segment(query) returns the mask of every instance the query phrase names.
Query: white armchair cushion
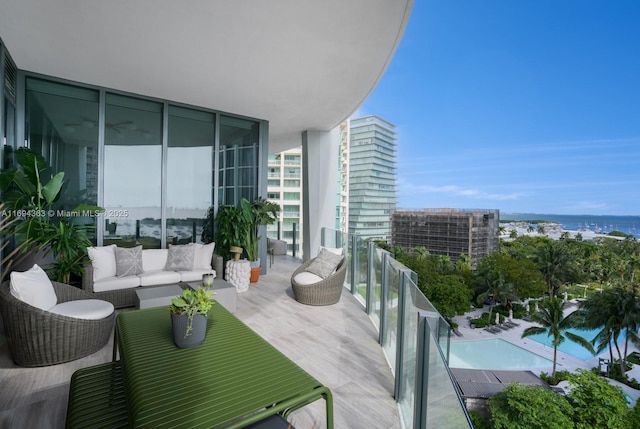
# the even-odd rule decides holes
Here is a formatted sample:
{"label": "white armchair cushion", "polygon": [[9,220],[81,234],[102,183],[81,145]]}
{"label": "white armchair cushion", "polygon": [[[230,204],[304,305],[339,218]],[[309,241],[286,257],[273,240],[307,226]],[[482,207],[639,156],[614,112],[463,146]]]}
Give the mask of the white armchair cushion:
{"label": "white armchair cushion", "polygon": [[35,264],[32,268],[24,272],[12,272],[10,275],[10,292],[16,298],[34,307],[44,310],[48,310],[57,304],[57,296],[50,280],[42,268]]}
{"label": "white armchair cushion", "polygon": [[109,302],[103,300],[93,299],[88,299],[84,300],[76,300],[64,302],[54,306],[48,310],[52,313],[80,319],[99,320],[109,316],[114,312],[114,306]]}
{"label": "white armchair cushion", "polygon": [[164,270],[165,266],[167,262],[168,253],[168,249],[143,249],[142,254],[143,271],[146,272],[156,271],[160,270]]}
{"label": "white armchair cushion", "polygon": [[116,276],[116,267],[115,250],[116,246],[114,243],[113,245],[96,247],[88,247],[87,252],[92,264],[93,272],[93,280],[98,281],[107,278]]}
{"label": "white armchair cushion", "polygon": [[211,267],[213,253],[215,248],[215,242],[203,245],[199,243],[191,243],[195,248],[195,253],[193,266],[193,270],[212,270],[212,265]]}
{"label": "white armchair cushion", "polygon": [[323,278],[315,274],[305,271],[303,271],[299,273],[294,277],[295,284],[296,283],[299,285],[308,285],[317,283],[323,280]]}

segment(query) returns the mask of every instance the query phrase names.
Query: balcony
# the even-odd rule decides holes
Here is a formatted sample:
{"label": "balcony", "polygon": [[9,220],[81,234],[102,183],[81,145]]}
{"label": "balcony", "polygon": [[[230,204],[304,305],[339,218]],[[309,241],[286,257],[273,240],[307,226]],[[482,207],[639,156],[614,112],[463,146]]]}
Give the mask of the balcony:
{"label": "balcony", "polygon": [[[347,278],[340,302],[334,305],[317,307],[303,305],[294,300],[290,284],[290,275],[300,265],[300,261],[290,256],[277,256],[272,266],[248,292],[238,295],[236,316],[275,347],[330,389],[334,397],[335,428],[396,428],[441,427],[466,429],[471,427],[448,368],[443,350],[448,350],[449,328],[414,285],[415,275],[393,259],[389,253],[355,236],[345,236],[335,231],[324,229],[322,243],[328,247],[342,247],[350,257]],[[41,368],[23,368],[13,364],[0,328],[0,382],[4,388],[0,391],[0,427],[35,427],[64,428],[69,381],[75,370],[111,360],[112,343],[93,355],[69,363]],[[289,419],[298,429],[326,427],[324,403],[318,401],[292,413]]]}

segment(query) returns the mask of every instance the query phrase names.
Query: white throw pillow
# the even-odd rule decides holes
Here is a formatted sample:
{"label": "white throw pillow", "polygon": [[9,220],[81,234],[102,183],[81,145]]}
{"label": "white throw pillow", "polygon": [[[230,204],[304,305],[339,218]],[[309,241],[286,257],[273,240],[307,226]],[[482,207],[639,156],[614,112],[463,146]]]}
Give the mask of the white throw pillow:
{"label": "white throw pillow", "polygon": [[108,246],[94,247],[88,247],[87,252],[92,264],[93,270],[93,280],[98,281],[107,278],[116,276],[116,266],[115,249],[116,245],[113,244]]}
{"label": "white throw pillow", "polygon": [[195,246],[195,252],[193,268],[195,270],[211,270],[212,257],[214,252],[215,246],[215,242],[213,242],[205,245],[197,243],[192,243],[193,246]]}
{"label": "white throw pillow", "polygon": [[10,276],[10,290],[12,295],[16,298],[32,306],[44,310],[48,310],[57,304],[57,298],[55,291],[51,282],[44,270],[36,264],[32,268],[25,272],[12,272]]}

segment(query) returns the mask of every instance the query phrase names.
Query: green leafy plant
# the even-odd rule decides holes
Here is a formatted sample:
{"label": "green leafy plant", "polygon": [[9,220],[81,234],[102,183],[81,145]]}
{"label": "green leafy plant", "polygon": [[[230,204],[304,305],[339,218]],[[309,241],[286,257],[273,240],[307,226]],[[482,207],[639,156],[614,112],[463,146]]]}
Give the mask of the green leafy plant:
{"label": "green leafy plant", "polygon": [[[240,209],[235,206],[228,205],[219,207],[217,215],[215,218],[216,230],[215,238],[216,244],[216,252],[226,260],[233,259],[233,255],[230,251],[231,246],[244,247],[244,233],[245,229],[244,222],[244,218]],[[203,231],[203,242],[212,242],[205,240],[205,231],[207,231],[207,237],[212,237],[213,226],[213,222],[209,222],[210,216],[205,223],[205,228]],[[210,208],[210,213],[212,213],[213,208]]]}
{"label": "green leafy plant", "polygon": [[185,333],[185,337],[191,335],[193,318],[197,314],[207,315],[214,303],[211,298],[216,292],[211,292],[206,288],[202,287],[196,290],[193,290],[189,288],[183,290],[182,294],[172,299],[169,308],[172,313],[179,315],[186,315],[188,318],[187,328]]}
{"label": "green leafy plant", "polygon": [[261,237],[258,234],[258,230],[261,225],[266,225],[273,224],[277,219],[278,212],[281,207],[277,204],[259,197],[251,203],[243,198],[240,203],[241,212],[244,219],[245,235],[244,247],[247,257],[251,261],[258,261],[258,244]]}
{"label": "green leafy plant", "polygon": [[[238,206],[227,205],[219,207],[215,222],[216,229],[215,240],[218,253],[226,259],[234,258],[229,250],[231,246],[235,246],[244,248],[248,259],[255,262],[258,258],[258,244],[261,237],[258,234],[258,230],[261,225],[273,224],[277,219],[277,215],[280,207],[275,203],[259,198],[251,202],[243,198]],[[204,242],[211,242],[204,239],[211,237],[213,226],[211,221],[213,208],[210,208],[203,230],[202,237]]]}
{"label": "green leafy plant", "polygon": [[[72,274],[81,275],[83,268],[83,259],[86,253],[86,247],[91,245],[90,233],[96,228],[92,225],[82,225],[73,221],[82,214],[96,215],[105,210],[98,206],[81,203],[71,210],[60,210],[56,205],[63,193],[64,181],[64,171],[51,176],[49,166],[43,157],[27,148],[18,148],[15,153],[17,166],[0,171],[0,188],[2,192],[5,212],[11,224],[1,233],[6,236],[11,235],[15,237],[16,248],[25,253],[29,251],[43,251],[44,255],[53,254],[55,261],[48,270],[54,280],[68,284]],[[75,217],[57,216],[60,212],[70,214]],[[43,179],[48,175],[49,179]]]}

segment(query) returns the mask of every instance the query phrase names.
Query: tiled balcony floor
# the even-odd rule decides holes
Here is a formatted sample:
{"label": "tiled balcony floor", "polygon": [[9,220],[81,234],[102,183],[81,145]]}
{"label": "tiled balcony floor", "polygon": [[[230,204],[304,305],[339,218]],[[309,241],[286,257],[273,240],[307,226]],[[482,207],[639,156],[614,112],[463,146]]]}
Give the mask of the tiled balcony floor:
{"label": "tiled balcony floor", "polygon": [[[299,304],[293,298],[289,279],[299,262],[287,257],[276,257],[275,263],[267,275],[261,277],[256,286],[251,286],[248,292],[238,295],[237,316],[274,346],[331,389],[334,396],[335,429],[401,428],[396,406],[393,397],[393,378],[377,341],[377,334],[361,305],[345,290],[339,303],[332,306],[316,307]],[[4,337],[0,330],[0,429],[17,428],[59,429],[64,427],[66,407],[70,377],[76,369],[109,361],[111,357],[112,343],[95,354],[73,362],[44,368],[24,368],[16,366],[11,360]],[[323,401],[318,401],[292,414],[290,420],[298,429],[325,428]]]}

